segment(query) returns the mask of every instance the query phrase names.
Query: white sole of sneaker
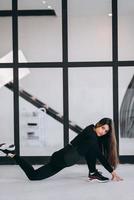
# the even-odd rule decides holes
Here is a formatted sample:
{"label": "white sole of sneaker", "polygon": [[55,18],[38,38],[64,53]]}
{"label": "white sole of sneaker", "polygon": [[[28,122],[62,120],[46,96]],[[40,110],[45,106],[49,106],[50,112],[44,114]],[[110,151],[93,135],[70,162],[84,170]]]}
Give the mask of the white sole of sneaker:
{"label": "white sole of sneaker", "polygon": [[110,181],[108,180],[103,181],[96,179],[88,179],[88,181],[93,183],[95,182],[102,183],[106,183]]}
{"label": "white sole of sneaker", "polygon": [[2,143],[4,144],[2,145],[1,143],[0,149],[3,150],[7,149],[8,150],[15,150],[15,146],[14,145],[10,145]]}

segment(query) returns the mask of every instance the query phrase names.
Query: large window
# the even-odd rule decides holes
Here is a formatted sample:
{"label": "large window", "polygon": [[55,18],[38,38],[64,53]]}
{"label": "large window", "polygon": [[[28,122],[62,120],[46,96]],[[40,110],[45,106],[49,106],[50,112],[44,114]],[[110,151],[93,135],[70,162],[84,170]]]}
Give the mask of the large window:
{"label": "large window", "polygon": [[12,54],[12,18],[10,17],[0,17],[0,28],[1,26],[0,33],[0,47],[1,45],[0,52],[0,63],[6,63],[11,62],[13,61]]}
{"label": "large window", "polygon": [[[62,27],[61,6],[61,1],[59,0],[47,2],[44,5],[42,2],[34,1],[28,1],[20,0],[19,3],[19,9],[37,9],[44,10],[44,16],[27,16],[19,17],[18,20],[18,27],[19,45],[19,49],[23,51],[26,57],[28,62],[61,62],[62,60]],[[55,15],[45,15],[45,9],[50,10],[54,9]],[[20,60],[20,57],[19,59],[20,62],[25,62],[25,60]]]}
{"label": "large window", "polygon": [[[75,124],[83,128],[88,125],[93,123],[93,124],[100,120],[100,119],[104,117],[108,117],[113,118],[113,107],[112,86],[112,72],[111,68],[98,67],[94,68],[90,67],[91,68],[81,68],[69,69],[69,117],[73,122]],[[73,133],[70,129],[70,139],[72,139],[72,137],[76,136],[76,133]]]}
{"label": "large window", "polygon": [[111,12],[111,0],[106,0],[108,1],[102,0],[87,0],[89,1],[83,0],[84,1],[78,0],[71,0],[73,1],[68,1],[68,36],[69,40],[68,45],[68,49],[69,61],[94,61],[111,60],[112,58],[112,19],[109,15]]}
{"label": "large window", "polygon": [[20,81],[20,140],[20,150],[21,155],[34,156],[34,155],[47,156],[52,154],[56,150],[63,147],[63,123],[61,121],[63,114],[63,106],[62,83],[62,69],[49,69],[47,68],[43,69],[39,68],[37,69],[31,68],[29,69],[20,69],[20,76],[23,72],[23,77]]}
{"label": "large window", "polygon": [[[47,157],[70,142],[84,127],[92,123],[96,123],[100,118],[107,117],[113,118],[115,125],[120,158],[124,162],[134,162],[133,137],[134,121],[133,111],[134,93],[133,89],[134,61],[134,43],[133,34],[134,4],[132,0],[127,1],[123,0],[55,0],[40,1],[36,0],[0,0],[0,67],[0,83],[1,111],[0,118],[2,123],[0,127],[1,133],[1,141],[11,143],[15,142],[16,147],[16,151],[19,155],[28,157],[27,159],[33,160],[41,163],[46,161]],[[7,158],[1,158],[0,162],[11,161]]]}
{"label": "large window", "polygon": [[134,19],[134,1],[128,0],[129,1],[122,0],[118,0],[118,31],[119,49],[119,60],[134,60],[134,53],[133,55],[134,49],[134,37],[133,39],[134,31],[133,23]]}
{"label": "large window", "polygon": [[[13,70],[8,68],[0,68],[0,100],[1,98],[0,105],[0,125],[0,137],[1,143],[15,144],[14,143],[14,125],[13,118],[14,120],[13,109],[13,92],[11,88],[10,89],[9,81],[13,82]],[[0,153],[0,157],[2,155],[4,155]]]}
{"label": "large window", "polygon": [[134,155],[134,150],[133,146],[134,142],[134,67],[125,67],[121,68],[120,66],[119,71],[119,105],[120,123],[120,141],[119,139],[120,153],[122,155]]}

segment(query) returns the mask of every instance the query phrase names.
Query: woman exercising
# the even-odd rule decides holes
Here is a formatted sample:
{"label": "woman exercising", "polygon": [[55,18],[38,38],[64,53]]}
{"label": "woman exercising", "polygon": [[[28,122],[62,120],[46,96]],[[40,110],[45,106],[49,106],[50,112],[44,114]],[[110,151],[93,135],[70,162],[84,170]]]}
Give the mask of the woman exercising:
{"label": "woman exercising", "polygon": [[4,143],[0,145],[0,150],[8,156],[14,159],[21,168],[25,173],[27,177],[31,180],[41,180],[52,176],[60,171],[66,167],[72,166],[72,165],[76,164],[81,157],[84,157],[87,163],[89,170],[89,180],[96,180],[100,182],[105,182],[109,180],[108,178],[103,176],[96,168],[96,161],[98,160],[104,167],[104,168],[110,172],[112,176],[112,180],[119,181],[123,179],[116,174],[115,169],[118,163],[116,140],[113,122],[110,118],[103,118],[98,122],[94,125],[92,124],[88,126],[77,136],[67,145],[63,148],[53,153],[48,163],[44,165],[37,169],[34,169],[29,163],[19,156],[15,154],[15,150],[11,144],[7,149]]}

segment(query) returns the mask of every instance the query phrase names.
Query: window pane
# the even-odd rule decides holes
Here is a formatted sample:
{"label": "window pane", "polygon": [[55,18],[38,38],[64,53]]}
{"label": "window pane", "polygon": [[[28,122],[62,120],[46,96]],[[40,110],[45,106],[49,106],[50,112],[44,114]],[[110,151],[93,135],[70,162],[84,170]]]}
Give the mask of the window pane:
{"label": "window pane", "polygon": [[118,53],[119,57],[119,60],[134,60],[134,53],[133,55],[134,49],[134,37],[133,39],[134,31],[133,25],[134,17],[134,1],[129,0],[127,1],[123,0],[119,0],[118,3],[118,38],[118,45],[119,49]]}
{"label": "window pane", "polygon": [[121,155],[134,155],[134,132],[134,67],[119,67],[119,101],[120,125],[120,138],[119,142],[120,152]]}
{"label": "window pane", "polygon": [[12,0],[0,0],[0,10],[11,10],[12,8]]}
{"label": "window pane", "polygon": [[68,49],[69,61],[96,61],[111,60],[112,58],[112,17],[108,16],[109,13],[111,13],[111,0],[93,0],[95,1],[89,0],[84,0],[82,1],[78,0],[74,0],[72,1],[68,1],[68,38],[69,36],[68,45]]}
{"label": "window pane", "polygon": [[[93,68],[91,67],[89,68],[76,68],[74,69],[70,68],[69,71],[69,109],[70,115],[69,113],[69,118],[72,122],[73,125],[74,123],[74,127],[78,126],[83,129],[86,126],[92,123],[94,124],[95,123],[100,119],[104,117],[108,117],[113,118],[113,106],[112,85],[112,69],[110,66],[109,68],[103,67],[97,67]],[[76,132],[71,130],[70,131],[70,140],[74,137],[76,136]]]}
{"label": "window pane", "polygon": [[51,0],[43,1],[33,0],[35,1],[31,0],[18,0],[18,9],[25,10],[30,9],[28,10],[35,9],[54,9],[56,13],[56,15],[60,15],[59,14],[61,15],[61,0]]}
{"label": "window pane", "polygon": [[[12,81],[13,79],[13,71],[12,69],[4,68],[0,68],[0,100],[1,98],[0,108],[1,112],[0,113],[0,139],[2,144],[4,142],[10,144],[14,144],[14,127],[13,118],[14,120],[13,113],[14,113],[13,108],[13,93],[11,89],[9,89],[9,81]],[[3,156],[2,152],[1,154],[0,152],[0,156]]]}
{"label": "window pane", "polygon": [[20,151],[21,155],[37,156],[47,156],[52,154],[56,150],[63,147],[63,126],[62,122],[63,108],[62,82],[62,70],[60,69],[48,68],[40,69],[22,69],[20,74],[22,79],[20,81]]}
{"label": "window pane", "polygon": [[12,50],[12,19],[9,17],[1,17],[0,20],[0,27],[3,27],[0,30],[0,46],[1,44],[0,53],[0,63],[8,63],[13,61]]}
{"label": "window pane", "polygon": [[[57,17],[52,17],[48,16],[36,17],[38,16],[34,17],[19,17],[19,49],[23,51],[26,56],[28,62],[54,62],[58,61],[57,62],[62,60],[62,38],[61,23],[61,19]],[[19,57],[19,60],[21,63],[20,59]]]}
{"label": "window pane", "polygon": [[[19,49],[24,52],[28,62],[61,62],[62,60],[62,27],[61,6],[61,1],[57,1],[57,5],[53,0],[53,6],[55,10],[56,8],[56,16],[38,16],[18,17],[19,39]],[[33,4],[29,4],[28,1],[22,1],[26,7],[29,5],[35,5]],[[39,5],[43,3],[41,2],[35,2]],[[19,60],[20,62],[24,62],[26,61],[20,60],[20,57]],[[38,7],[35,8],[38,9]]]}

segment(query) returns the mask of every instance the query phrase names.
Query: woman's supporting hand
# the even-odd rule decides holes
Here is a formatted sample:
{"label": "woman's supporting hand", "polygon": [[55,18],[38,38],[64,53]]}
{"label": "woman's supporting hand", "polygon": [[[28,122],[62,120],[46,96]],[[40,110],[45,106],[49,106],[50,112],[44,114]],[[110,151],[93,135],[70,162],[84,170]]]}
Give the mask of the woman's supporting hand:
{"label": "woman's supporting hand", "polygon": [[112,179],[110,180],[117,181],[122,181],[124,179],[117,175],[117,174],[114,170],[111,174],[112,174]]}

